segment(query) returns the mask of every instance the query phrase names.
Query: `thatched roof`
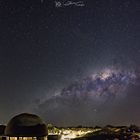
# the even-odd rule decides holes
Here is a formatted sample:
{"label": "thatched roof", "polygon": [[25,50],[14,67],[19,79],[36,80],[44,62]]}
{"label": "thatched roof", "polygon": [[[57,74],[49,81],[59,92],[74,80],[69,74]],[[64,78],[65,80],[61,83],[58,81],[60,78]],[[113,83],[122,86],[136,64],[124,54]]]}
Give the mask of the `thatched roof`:
{"label": "thatched roof", "polygon": [[25,113],[18,115],[12,118],[9,122],[5,130],[5,135],[10,136],[15,136],[13,137],[19,136],[30,137],[35,136],[39,137],[46,136],[48,133],[46,124],[41,120],[41,118],[36,115],[32,114]]}

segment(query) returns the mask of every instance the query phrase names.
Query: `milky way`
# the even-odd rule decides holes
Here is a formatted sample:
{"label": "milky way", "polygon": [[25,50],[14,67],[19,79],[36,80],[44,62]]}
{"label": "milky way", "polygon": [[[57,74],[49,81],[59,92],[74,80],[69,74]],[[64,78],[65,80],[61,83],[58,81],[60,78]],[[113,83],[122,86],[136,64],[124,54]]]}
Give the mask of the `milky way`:
{"label": "milky way", "polygon": [[[53,118],[58,117],[61,123],[63,124],[70,122],[72,123],[75,119],[80,121],[82,122],[85,120],[90,123],[95,119],[97,114],[102,116],[103,114],[106,119],[106,115],[104,115],[104,110],[105,109],[107,114],[109,115],[112,114],[112,108],[109,107],[116,105],[120,102],[122,102],[128,98],[127,94],[131,87],[139,85],[139,72],[138,72],[134,70],[129,70],[110,68],[106,68],[104,69],[99,71],[89,76],[78,81],[74,82],[67,87],[63,89],[60,93],[47,100],[41,104],[40,103],[39,108],[45,116],[46,113],[50,114],[46,116],[50,117],[48,116],[54,116],[49,120],[53,122]],[[102,122],[98,116],[98,121]],[[83,115],[83,117],[79,117],[79,115]],[[65,115],[63,114],[65,111]],[[79,121],[77,122],[80,123]]]}
{"label": "milky way", "polygon": [[135,72],[118,70],[110,69],[104,69],[103,71],[99,72],[96,74],[91,75],[83,80],[72,84],[66,88],[63,89],[61,93],[61,96],[65,96],[68,97],[73,96],[76,98],[82,98],[87,99],[85,98],[89,97],[96,100],[97,99],[106,99],[112,97],[120,96],[121,93],[125,91],[130,84],[135,84],[135,83],[137,76]]}

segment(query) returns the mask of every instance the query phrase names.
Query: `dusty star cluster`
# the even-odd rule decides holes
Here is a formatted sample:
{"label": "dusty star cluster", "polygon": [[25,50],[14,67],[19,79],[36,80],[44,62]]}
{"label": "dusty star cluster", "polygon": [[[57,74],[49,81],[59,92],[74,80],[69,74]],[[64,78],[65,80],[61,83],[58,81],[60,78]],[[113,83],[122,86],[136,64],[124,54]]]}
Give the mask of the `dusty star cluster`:
{"label": "dusty star cluster", "polygon": [[101,71],[96,74],[91,75],[83,79],[82,81],[76,82],[72,84],[66,88],[63,89],[61,93],[61,96],[70,98],[71,97],[77,98],[80,99],[86,99],[91,100],[89,99],[100,100],[106,100],[109,98],[113,98],[123,96],[128,87],[133,84],[136,84],[137,74],[137,73],[133,71],[121,70],[117,70],[109,68],[108,68]]}

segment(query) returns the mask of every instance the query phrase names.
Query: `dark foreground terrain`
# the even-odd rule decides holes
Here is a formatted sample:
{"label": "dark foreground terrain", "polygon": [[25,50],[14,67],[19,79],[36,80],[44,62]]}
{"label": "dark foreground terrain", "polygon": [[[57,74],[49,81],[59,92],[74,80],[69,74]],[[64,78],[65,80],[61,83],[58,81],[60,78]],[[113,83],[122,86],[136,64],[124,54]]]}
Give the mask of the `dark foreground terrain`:
{"label": "dark foreground terrain", "polygon": [[109,134],[101,134],[99,135],[86,136],[84,137],[74,139],[77,140],[139,140],[139,137],[137,136],[127,135],[123,135]]}
{"label": "dark foreground terrain", "polygon": [[[48,140],[140,140],[140,127],[136,126],[137,125],[123,126],[114,126],[108,125],[104,127],[95,126],[97,127],[81,127],[83,126],[75,127],[68,127],[64,128],[52,127],[48,127],[49,133],[54,135],[48,135]],[[70,137],[74,134],[75,134],[75,138]],[[67,137],[64,137],[65,136]]]}
{"label": "dark foreground terrain", "polygon": [[140,140],[139,136],[140,133],[138,129],[137,130],[135,129],[136,130],[132,129],[120,128],[111,127],[107,127],[103,129],[102,129],[99,131],[93,133],[89,133],[83,136],[83,137],[76,138],[73,140]]}

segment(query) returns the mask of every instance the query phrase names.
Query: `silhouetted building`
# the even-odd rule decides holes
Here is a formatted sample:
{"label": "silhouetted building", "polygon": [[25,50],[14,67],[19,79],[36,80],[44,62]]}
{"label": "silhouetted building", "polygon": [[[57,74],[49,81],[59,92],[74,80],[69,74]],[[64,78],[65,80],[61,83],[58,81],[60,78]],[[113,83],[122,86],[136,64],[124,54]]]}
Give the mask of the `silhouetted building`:
{"label": "silhouetted building", "polygon": [[14,117],[11,119],[6,127],[5,131],[5,135],[6,135],[8,140],[47,140],[48,132],[46,124],[41,120],[41,118],[36,115],[32,114],[25,113],[18,115]]}
{"label": "silhouetted building", "polygon": [[0,125],[0,140],[6,140],[6,138],[4,134],[4,133],[6,126],[4,125]]}

